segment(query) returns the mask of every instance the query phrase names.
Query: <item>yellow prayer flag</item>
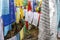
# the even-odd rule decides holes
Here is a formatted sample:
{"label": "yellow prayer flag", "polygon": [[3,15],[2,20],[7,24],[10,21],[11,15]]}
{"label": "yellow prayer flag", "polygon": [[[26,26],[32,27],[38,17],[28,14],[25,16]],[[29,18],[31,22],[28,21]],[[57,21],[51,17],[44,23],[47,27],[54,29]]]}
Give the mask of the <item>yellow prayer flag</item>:
{"label": "yellow prayer flag", "polygon": [[40,6],[42,4],[42,0],[40,0]]}
{"label": "yellow prayer flag", "polygon": [[39,7],[37,7],[36,10],[37,13],[39,11]]}
{"label": "yellow prayer flag", "polygon": [[17,8],[16,17],[16,23],[19,23],[20,19],[20,8]]}
{"label": "yellow prayer flag", "polygon": [[22,30],[20,32],[20,40],[22,40],[24,37],[24,28],[22,28]]}
{"label": "yellow prayer flag", "polygon": [[19,6],[20,1],[18,0],[14,0],[15,6]]}
{"label": "yellow prayer flag", "polygon": [[22,20],[24,16],[24,12],[23,8],[20,8],[20,17]]}
{"label": "yellow prayer flag", "polygon": [[19,0],[20,7],[21,6],[23,6],[23,1],[25,0]]}
{"label": "yellow prayer flag", "polygon": [[28,5],[27,4],[26,9],[28,9]]}

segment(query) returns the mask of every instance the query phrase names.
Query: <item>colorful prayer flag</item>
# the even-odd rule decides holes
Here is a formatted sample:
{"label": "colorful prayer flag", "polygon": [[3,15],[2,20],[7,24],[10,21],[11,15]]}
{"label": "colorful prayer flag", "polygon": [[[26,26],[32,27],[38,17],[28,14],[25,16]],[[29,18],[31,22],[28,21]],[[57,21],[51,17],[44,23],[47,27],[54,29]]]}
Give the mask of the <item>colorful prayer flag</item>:
{"label": "colorful prayer flag", "polygon": [[19,23],[20,19],[20,8],[18,7],[16,7],[16,23]]}
{"label": "colorful prayer flag", "polygon": [[19,5],[22,6],[23,6],[23,1],[25,0],[19,0]]}
{"label": "colorful prayer flag", "polygon": [[3,1],[2,10],[2,17],[4,26],[6,26],[14,22],[15,22],[15,16],[14,5],[14,1],[12,0],[5,0]]}
{"label": "colorful prayer flag", "polygon": [[20,40],[20,36],[19,31],[16,36],[17,40]]}
{"label": "colorful prayer flag", "polygon": [[27,31],[26,25],[24,25],[24,33],[28,32]]}
{"label": "colorful prayer flag", "polygon": [[31,1],[28,1],[28,11],[32,11]]}
{"label": "colorful prayer flag", "polygon": [[26,21],[25,23],[26,25],[27,30],[28,28],[28,21]]}
{"label": "colorful prayer flag", "polygon": [[35,9],[37,5],[36,0],[33,0],[33,12],[37,11]]}
{"label": "colorful prayer flag", "polygon": [[20,5],[20,1],[18,0],[14,0],[15,6],[19,7]]}
{"label": "colorful prayer flag", "polygon": [[23,19],[24,15],[24,11],[22,7],[20,9],[20,19]]}
{"label": "colorful prayer flag", "polygon": [[20,40],[22,40],[24,37],[24,28],[22,28],[22,30],[20,32]]}
{"label": "colorful prayer flag", "polygon": [[11,26],[8,25],[4,27],[4,36],[6,36],[9,30],[9,27]]}
{"label": "colorful prayer flag", "polygon": [[23,6],[26,6],[27,5],[27,1],[29,0],[23,0]]}
{"label": "colorful prayer flag", "polygon": [[9,9],[10,19],[11,23],[15,22],[15,15],[14,4],[14,0],[9,0]]}
{"label": "colorful prayer flag", "polygon": [[10,18],[9,7],[9,0],[5,0],[1,2],[3,2],[2,5],[3,3],[2,8],[2,17],[4,26],[6,26],[10,24],[11,23],[10,20],[11,22]]}

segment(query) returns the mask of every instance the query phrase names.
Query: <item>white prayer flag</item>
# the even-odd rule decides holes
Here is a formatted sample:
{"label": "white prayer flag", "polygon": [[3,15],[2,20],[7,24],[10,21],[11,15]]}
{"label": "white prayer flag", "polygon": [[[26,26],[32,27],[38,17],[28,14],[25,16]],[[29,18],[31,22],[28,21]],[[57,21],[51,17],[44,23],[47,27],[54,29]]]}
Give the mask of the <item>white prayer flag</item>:
{"label": "white prayer flag", "polygon": [[26,15],[27,9],[24,9],[24,15],[26,18]]}
{"label": "white prayer flag", "polygon": [[33,18],[33,13],[34,12],[30,11],[28,13],[28,23],[32,24],[31,23]]}
{"label": "white prayer flag", "polygon": [[3,22],[1,18],[0,19],[0,40],[4,40],[3,31]]}
{"label": "white prayer flag", "polygon": [[26,9],[25,15],[26,13],[25,17],[25,21],[28,21],[28,11]]}
{"label": "white prayer flag", "polygon": [[33,23],[32,24],[36,26],[37,26],[38,22],[38,18],[39,16],[38,12],[34,12]]}

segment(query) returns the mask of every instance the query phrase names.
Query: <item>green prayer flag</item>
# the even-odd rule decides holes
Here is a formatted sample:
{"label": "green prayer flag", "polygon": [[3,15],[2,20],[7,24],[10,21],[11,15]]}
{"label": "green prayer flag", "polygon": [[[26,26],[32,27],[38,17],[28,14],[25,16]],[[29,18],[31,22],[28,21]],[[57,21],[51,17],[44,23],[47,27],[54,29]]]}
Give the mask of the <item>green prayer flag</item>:
{"label": "green prayer flag", "polygon": [[24,27],[24,31],[26,34],[27,30],[25,24]]}
{"label": "green prayer flag", "polygon": [[24,7],[25,6],[27,5],[27,1],[29,0],[24,0],[23,3]]}

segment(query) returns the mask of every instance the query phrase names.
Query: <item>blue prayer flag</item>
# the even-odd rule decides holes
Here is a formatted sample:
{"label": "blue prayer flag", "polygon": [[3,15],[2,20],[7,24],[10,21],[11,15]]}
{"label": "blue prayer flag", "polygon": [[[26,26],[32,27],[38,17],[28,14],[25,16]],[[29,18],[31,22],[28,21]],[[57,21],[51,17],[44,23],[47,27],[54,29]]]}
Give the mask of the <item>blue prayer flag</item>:
{"label": "blue prayer flag", "polygon": [[2,3],[3,1],[2,6],[2,17],[4,26],[6,26],[10,24],[10,19],[9,8],[9,0],[3,0]]}
{"label": "blue prayer flag", "polygon": [[14,0],[3,0],[2,13],[2,17],[4,25],[5,26],[6,26],[14,22],[15,22],[15,17],[14,4]]}
{"label": "blue prayer flag", "polygon": [[9,26],[10,25],[4,27],[4,36],[6,36],[8,32],[10,29],[9,30]]}
{"label": "blue prayer flag", "polygon": [[17,38],[17,40],[20,40],[20,36],[19,31],[16,36]]}
{"label": "blue prayer flag", "polygon": [[36,4],[37,6],[36,0],[33,0],[33,12],[35,12]]}
{"label": "blue prayer flag", "polygon": [[11,23],[15,22],[15,15],[14,4],[14,0],[9,0],[9,11],[11,19]]}

